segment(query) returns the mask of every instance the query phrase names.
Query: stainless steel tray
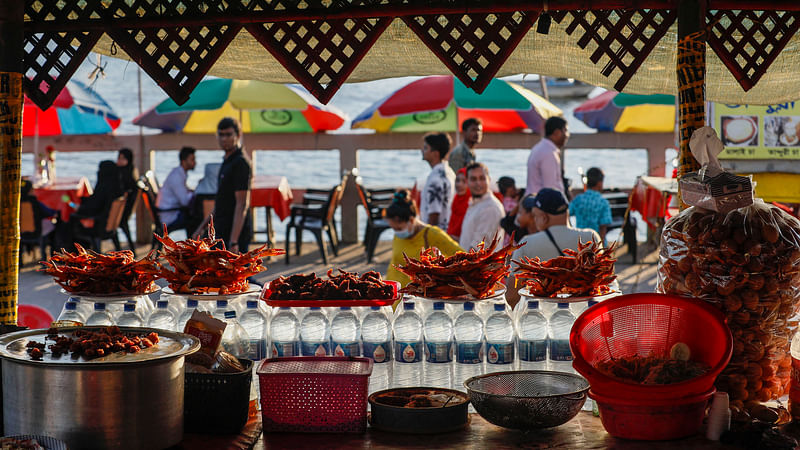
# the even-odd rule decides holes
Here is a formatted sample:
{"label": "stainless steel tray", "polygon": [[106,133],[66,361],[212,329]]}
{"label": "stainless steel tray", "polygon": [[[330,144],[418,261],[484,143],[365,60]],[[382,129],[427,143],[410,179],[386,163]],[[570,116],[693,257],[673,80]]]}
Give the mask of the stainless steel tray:
{"label": "stainless steel tray", "polygon": [[[0,336],[0,357],[24,363],[51,366],[85,367],[90,366],[128,365],[184,356],[193,353],[199,349],[200,343],[196,337],[187,334],[149,328],[127,327],[119,327],[124,332],[133,335],[145,335],[155,331],[159,336],[159,344],[136,353],[126,353],[120,352],[89,360],[82,358],[75,359],[68,353],[55,359],[48,348],[41,360],[34,360],[28,355],[26,346],[29,341],[45,342],[49,345],[55,341],[45,339],[48,333],[48,329],[39,329],[22,331]],[[73,337],[74,332],[79,329],[93,330],[99,330],[106,327],[67,327],[59,329],[59,335]]]}

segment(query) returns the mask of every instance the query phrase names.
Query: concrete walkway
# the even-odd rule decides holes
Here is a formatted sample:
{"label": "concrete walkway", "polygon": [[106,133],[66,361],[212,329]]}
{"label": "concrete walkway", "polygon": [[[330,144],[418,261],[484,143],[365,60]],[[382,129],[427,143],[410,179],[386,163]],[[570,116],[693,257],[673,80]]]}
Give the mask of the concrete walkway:
{"label": "concrete walkway", "polygon": [[[338,256],[330,258],[327,266],[323,265],[316,243],[310,242],[304,243],[301,256],[291,255],[291,265],[286,265],[283,256],[266,263],[267,271],[256,277],[259,281],[268,281],[277,277],[299,273],[315,272],[322,277],[330,267],[359,272],[375,270],[385,273],[391,258],[391,241],[380,241],[371,264],[367,264],[364,248],[361,244],[342,245]],[[20,273],[19,303],[37,305],[43,307],[55,318],[60,312],[68,296],[60,291],[60,287],[53,282],[51,277],[36,270],[38,266],[34,255],[26,254],[23,259],[24,263]],[[624,254],[625,248],[618,252],[618,260],[616,268],[621,288],[624,293],[654,292],[656,285],[657,252],[645,248],[645,244],[639,243],[640,263],[631,265],[631,255]],[[150,245],[137,248],[137,256],[146,255]],[[157,300],[158,294],[153,294],[153,300]],[[105,251],[111,250],[110,243],[108,248],[103,247]],[[279,242],[278,247],[283,249],[283,243]],[[162,279],[158,284],[165,284]]]}

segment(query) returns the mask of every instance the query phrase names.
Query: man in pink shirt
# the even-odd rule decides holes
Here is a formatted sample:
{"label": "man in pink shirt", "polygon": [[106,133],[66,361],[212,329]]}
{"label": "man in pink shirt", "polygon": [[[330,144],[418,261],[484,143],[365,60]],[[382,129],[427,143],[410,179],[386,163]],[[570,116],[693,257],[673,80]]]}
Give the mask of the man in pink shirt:
{"label": "man in pink shirt", "polygon": [[550,117],[545,124],[545,136],[531,150],[527,164],[527,179],[526,194],[535,194],[544,188],[550,188],[565,193],[565,188],[562,175],[561,158],[561,151],[569,137],[567,122],[561,117]]}

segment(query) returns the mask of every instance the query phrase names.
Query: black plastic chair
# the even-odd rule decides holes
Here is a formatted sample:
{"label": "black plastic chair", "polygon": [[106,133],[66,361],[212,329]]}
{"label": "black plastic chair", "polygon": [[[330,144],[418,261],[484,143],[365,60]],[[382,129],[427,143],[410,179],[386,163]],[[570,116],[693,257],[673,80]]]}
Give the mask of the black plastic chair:
{"label": "black plastic chair", "polygon": [[41,260],[47,259],[46,247],[48,243],[52,246],[52,234],[47,237],[42,235],[42,213],[34,202],[23,198],[20,203],[19,215],[20,217],[20,248],[19,257],[21,265],[23,252],[33,252],[35,248],[39,248],[41,252]]}
{"label": "black plastic chair", "polygon": [[367,220],[363,242],[367,256],[367,262],[370,263],[373,258],[374,252],[382,232],[391,228],[383,217],[382,210],[391,204],[395,191],[394,189],[368,189],[363,186],[361,176],[356,176],[354,180],[358,193],[360,201],[366,212]]}
{"label": "black plastic chair", "polygon": [[120,224],[120,228],[127,240],[130,249],[136,257],[135,246],[132,239],[129,224],[129,220],[139,198],[142,194],[142,188],[137,181],[136,189],[128,193],[128,196],[123,210]]}
{"label": "black plastic chair", "polygon": [[[156,239],[155,234],[162,236],[163,230],[163,222],[160,217],[160,213],[171,211],[177,211],[185,208],[181,208],[161,209],[157,207],[157,198],[159,187],[154,175],[151,170],[141,176],[137,182],[140,191],[146,208],[150,213],[152,221],[154,225],[154,235],[151,244],[151,248],[160,248],[160,242]],[[167,232],[171,232],[181,227],[168,225]]]}
{"label": "black plastic chair", "polygon": [[291,230],[295,229],[295,240],[296,254],[301,255],[302,239],[303,230],[311,231],[315,237],[322,255],[323,263],[327,264],[327,251],[323,235],[327,232],[334,255],[338,257],[338,235],[335,223],[335,212],[340,204],[348,176],[344,175],[340,183],[329,190],[307,189],[303,197],[303,204],[292,204],[290,219],[286,228],[286,264],[290,264],[290,244]]}
{"label": "black plastic chair", "polygon": [[[116,251],[122,250],[117,231],[120,226],[121,221],[128,194],[126,193],[121,196],[113,200],[105,213],[97,216],[89,217],[74,213],[70,217],[71,221],[75,218],[74,238],[77,240],[88,242],[90,248],[98,252],[102,252],[102,241],[107,240],[112,240]],[[84,227],[79,221],[84,219],[92,219],[94,224],[90,227]]]}

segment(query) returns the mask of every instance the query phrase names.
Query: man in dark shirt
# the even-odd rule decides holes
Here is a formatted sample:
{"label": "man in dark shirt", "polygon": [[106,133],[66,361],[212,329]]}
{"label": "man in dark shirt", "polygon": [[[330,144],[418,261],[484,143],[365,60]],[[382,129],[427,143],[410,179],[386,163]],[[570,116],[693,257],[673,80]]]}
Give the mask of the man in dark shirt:
{"label": "man in dark shirt", "polygon": [[[225,152],[224,160],[219,171],[218,186],[213,214],[216,237],[223,240],[229,250],[236,252],[247,252],[252,235],[252,219],[249,206],[252,175],[251,163],[240,147],[240,125],[238,121],[232,118],[224,118],[218,123],[217,134],[219,145]],[[194,236],[204,233],[209,221],[207,217]]]}

